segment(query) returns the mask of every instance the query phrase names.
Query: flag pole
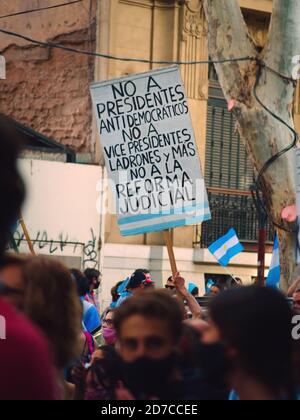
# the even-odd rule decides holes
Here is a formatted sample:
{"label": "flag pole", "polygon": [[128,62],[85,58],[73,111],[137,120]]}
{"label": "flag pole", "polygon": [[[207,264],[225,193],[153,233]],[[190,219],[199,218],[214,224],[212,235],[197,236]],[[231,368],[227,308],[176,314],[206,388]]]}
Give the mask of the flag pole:
{"label": "flag pole", "polygon": [[235,280],[236,283],[238,283],[237,278],[232,274],[230,272],[227,267],[223,266],[222,266],[227,274],[234,280]]}
{"label": "flag pole", "polygon": [[[225,266],[221,265],[217,258],[214,256],[215,259],[218,263],[224,270],[234,281],[238,283],[238,281],[236,277],[232,274],[230,272],[227,267],[228,266]],[[214,255],[213,253],[212,255]]]}
{"label": "flag pole", "polygon": [[170,233],[170,230],[164,230],[163,233],[164,238],[167,248],[172,272],[173,278],[175,278],[178,272],[175,256],[174,254],[173,243]]}

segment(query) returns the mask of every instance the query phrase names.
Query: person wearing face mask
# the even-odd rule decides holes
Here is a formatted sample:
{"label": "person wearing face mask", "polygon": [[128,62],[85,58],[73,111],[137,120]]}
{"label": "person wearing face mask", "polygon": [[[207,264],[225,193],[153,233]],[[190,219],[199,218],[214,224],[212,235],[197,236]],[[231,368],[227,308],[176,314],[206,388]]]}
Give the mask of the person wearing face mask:
{"label": "person wearing face mask", "polygon": [[99,303],[97,297],[96,292],[99,288],[101,284],[101,275],[100,271],[99,271],[95,269],[89,268],[84,271],[84,276],[88,279],[89,283],[89,290],[87,294],[85,295],[85,299],[86,301],[91,303],[100,311]]}
{"label": "person wearing face mask", "polygon": [[229,385],[235,392],[235,399],[246,400],[281,400],[294,399],[296,393],[293,387],[293,374],[292,360],[293,350],[291,330],[292,313],[288,303],[285,298],[278,290],[253,286],[228,291],[216,297],[211,304],[209,326],[203,331],[202,340],[204,344],[218,346],[224,354],[217,358],[227,363],[227,380]]}
{"label": "person wearing face mask", "polygon": [[222,349],[217,345],[206,345],[201,342],[201,337],[203,332],[208,326],[206,322],[201,320],[188,320],[184,322],[179,349],[179,359],[182,378],[182,390],[181,394],[184,400],[207,401],[224,400],[228,399],[229,390],[226,384],[225,378],[227,370],[227,364],[224,360]]}
{"label": "person wearing face mask", "polygon": [[82,323],[85,331],[87,331],[93,335],[97,334],[101,328],[101,320],[100,315],[96,307],[90,302],[86,301],[85,297],[89,290],[89,282],[86,276],[79,270],[75,269],[71,269],[72,280],[76,283],[78,295],[82,304],[83,308],[83,312]]}
{"label": "person wearing face mask", "polygon": [[117,335],[116,331],[114,327],[114,310],[109,308],[103,314],[101,319],[102,323],[102,327],[99,333],[95,335],[95,339],[98,345],[101,346],[105,345],[110,346],[115,346],[117,339]]}
{"label": "person wearing face mask", "polygon": [[[168,292],[160,290],[134,296],[125,301],[115,312],[114,323],[118,335],[117,347],[123,363],[123,379],[124,387],[133,399],[144,400],[154,399],[175,400],[180,400],[181,377],[177,362],[177,351],[181,334],[183,317],[181,309]],[[124,389],[121,389],[122,397],[124,393]]]}
{"label": "person wearing face mask", "polygon": [[114,327],[114,310],[109,309],[106,313],[102,320],[102,332],[104,341],[106,345],[108,345],[115,346],[117,339],[117,335],[116,331]]}

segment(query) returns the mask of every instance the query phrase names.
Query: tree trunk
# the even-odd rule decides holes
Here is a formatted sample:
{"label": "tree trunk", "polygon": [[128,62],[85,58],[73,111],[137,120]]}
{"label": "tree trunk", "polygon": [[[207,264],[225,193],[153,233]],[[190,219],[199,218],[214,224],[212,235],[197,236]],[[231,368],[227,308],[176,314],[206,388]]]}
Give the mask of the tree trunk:
{"label": "tree trunk", "polygon": [[[300,42],[300,0],[273,0],[273,11],[267,44],[262,52],[258,53],[249,35],[237,0],[203,0],[208,26],[208,40],[210,57],[215,60],[247,56],[256,57],[264,62],[266,66],[291,79],[293,67],[292,57],[299,54]],[[245,143],[247,151],[257,173],[271,157],[288,146],[293,140],[292,132],[268,113],[256,100],[253,93],[258,67],[258,62],[254,61],[237,62],[215,65],[222,89],[227,100],[233,99],[237,102],[233,111],[237,119],[239,131]],[[282,224],[281,212],[284,207],[295,203],[294,153],[291,151],[281,157],[272,164],[265,173],[263,179],[263,193],[269,211],[272,217],[277,223]],[[295,85],[267,69],[263,68],[257,92],[258,96],[265,105],[288,124],[294,126],[292,113]],[[295,265],[295,235],[279,230],[282,278],[282,287],[286,288],[290,282]]]}

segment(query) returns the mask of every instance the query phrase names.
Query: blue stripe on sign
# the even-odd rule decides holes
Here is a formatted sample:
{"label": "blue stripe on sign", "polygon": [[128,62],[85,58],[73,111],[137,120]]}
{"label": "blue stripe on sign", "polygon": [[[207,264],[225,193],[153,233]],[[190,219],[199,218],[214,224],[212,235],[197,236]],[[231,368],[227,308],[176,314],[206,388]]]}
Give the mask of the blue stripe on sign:
{"label": "blue stripe on sign", "polygon": [[226,254],[219,260],[220,265],[225,266],[227,266],[232,258],[239,254],[239,253],[244,251],[244,247],[239,243],[238,244],[228,250]]}
{"label": "blue stripe on sign", "polygon": [[209,210],[209,206],[208,203],[207,203],[196,206],[192,206],[181,209],[174,209],[173,208],[171,212],[164,212],[152,214],[138,214],[140,215],[126,217],[118,220],[118,225],[120,226],[124,225],[141,221],[150,220],[157,218],[164,217],[172,215],[179,215],[187,213],[192,211]]}
{"label": "blue stripe on sign", "polygon": [[203,222],[211,219],[211,215],[212,214],[208,213],[200,217],[191,218],[187,219],[183,219],[175,221],[152,225],[133,229],[129,229],[121,230],[121,235],[124,236],[128,236],[148,233],[160,231],[173,228],[196,224],[201,223]]}

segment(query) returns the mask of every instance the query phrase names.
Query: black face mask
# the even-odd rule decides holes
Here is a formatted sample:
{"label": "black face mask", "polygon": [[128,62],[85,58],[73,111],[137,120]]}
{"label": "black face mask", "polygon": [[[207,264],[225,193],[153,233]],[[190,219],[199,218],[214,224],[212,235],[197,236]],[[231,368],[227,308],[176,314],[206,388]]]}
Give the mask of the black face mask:
{"label": "black face mask", "polygon": [[136,398],[141,398],[152,397],[163,398],[168,389],[167,385],[172,380],[172,376],[176,363],[176,356],[173,354],[164,359],[157,360],[146,357],[142,357],[131,363],[123,363],[123,370],[125,386],[134,394]]}
{"label": "black face mask", "polygon": [[225,384],[228,380],[228,376],[232,368],[232,364],[226,353],[226,347],[220,344],[210,345],[200,344],[198,351],[199,357],[199,363],[203,374],[205,379],[209,383],[214,383]]}

